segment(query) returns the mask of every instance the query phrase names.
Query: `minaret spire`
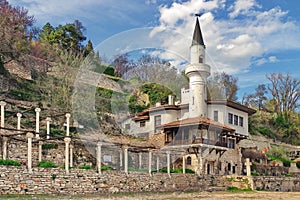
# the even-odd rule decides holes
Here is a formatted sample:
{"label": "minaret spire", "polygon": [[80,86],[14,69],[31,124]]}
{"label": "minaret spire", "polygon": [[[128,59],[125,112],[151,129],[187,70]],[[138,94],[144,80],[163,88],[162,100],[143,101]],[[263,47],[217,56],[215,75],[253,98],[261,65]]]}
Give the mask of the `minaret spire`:
{"label": "minaret spire", "polygon": [[[196,117],[202,117],[206,118],[207,116],[207,77],[210,76],[210,66],[205,63],[205,47],[202,35],[198,18],[197,17],[193,37],[192,44],[190,48],[190,64],[186,66],[185,71],[186,76],[189,78],[189,87],[190,85],[189,93],[190,97],[189,98],[189,118]],[[200,15],[195,15],[198,16]]]}
{"label": "minaret spire", "polygon": [[198,18],[197,16],[195,27],[193,36],[192,45],[203,45],[205,49],[205,46],[201,30],[200,25]]}

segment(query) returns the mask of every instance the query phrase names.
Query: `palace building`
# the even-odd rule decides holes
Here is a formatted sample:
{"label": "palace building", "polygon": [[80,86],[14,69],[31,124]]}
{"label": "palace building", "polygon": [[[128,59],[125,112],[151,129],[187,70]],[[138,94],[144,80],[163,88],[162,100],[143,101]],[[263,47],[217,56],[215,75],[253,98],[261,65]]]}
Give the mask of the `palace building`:
{"label": "palace building", "polygon": [[157,134],[164,134],[164,146],[161,150],[182,150],[182,156],[179,160],[184,160],[186,167],[194,170],[200,174],[239,174],[243,173],[243,164],[241,160],[241,152],[238,145],[241,140],[248,137],[248,116],[255,113],[256,111],[236,102],[227,100],[209,100],[207,97],[207,79],[211,73],[210,66],[205,63],[205,46],[198,18],[197,18],[190,50],[190,63],[185,68],[185,73],[189,80],[189,89],[181,89],[181,103],[174,103],[173,95],[169,95],[168,104],[162,105],[158,102],[155,107],[151,107],[126,119],[122,123],[122,127],[126,133],[139,137],[147,138]]}

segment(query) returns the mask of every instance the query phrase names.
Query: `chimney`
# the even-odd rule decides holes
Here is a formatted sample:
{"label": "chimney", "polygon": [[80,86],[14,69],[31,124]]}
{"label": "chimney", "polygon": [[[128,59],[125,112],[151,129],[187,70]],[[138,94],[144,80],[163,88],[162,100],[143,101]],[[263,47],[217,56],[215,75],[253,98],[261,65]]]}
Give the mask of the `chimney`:
{"label": "chimney", "polygon": [[169,96],[168,94],[168,104],[170,105],[174,105],[174,96],[170,94]]}
{"label": "chimney", "polygon": [[161,102],[158,102],[154,105],[157,107],[161,106]]}

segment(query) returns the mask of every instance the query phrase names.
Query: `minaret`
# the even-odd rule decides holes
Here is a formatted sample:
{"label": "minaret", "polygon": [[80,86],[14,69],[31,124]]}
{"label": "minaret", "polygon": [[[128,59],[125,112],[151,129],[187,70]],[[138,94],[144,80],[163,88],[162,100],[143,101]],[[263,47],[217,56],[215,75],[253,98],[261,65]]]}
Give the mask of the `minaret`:
{"label": "minaret", "polygon": [[202,35],[198,18],[197,18],[195,27],[194,31],[192,44],[190,48],[190,64],[186,66],[185,70],[185,74],[189,77],[190,98],[189,105],[189,118],[196,117],[207,117],[207,78],[210,74],[210,66],[205,63],[205,47]]}

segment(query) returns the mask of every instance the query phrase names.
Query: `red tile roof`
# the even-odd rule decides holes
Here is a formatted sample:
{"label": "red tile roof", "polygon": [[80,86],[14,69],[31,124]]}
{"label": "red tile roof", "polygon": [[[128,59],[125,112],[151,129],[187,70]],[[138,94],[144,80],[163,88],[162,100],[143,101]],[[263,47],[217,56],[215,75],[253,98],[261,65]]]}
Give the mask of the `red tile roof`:
{"label": "red tile roof", "polygon": [[223,129],[227,129],[228,131],[232,131],[236,130],[232,128],[221,123],[211,120],[207,118],[196,117],[194,118],[189,118],[181,120],[175,121],[165,124],[161,125],[162,128],[177,127],[187,126],[201,124],[206,125],[210,125],[218,127]]}

